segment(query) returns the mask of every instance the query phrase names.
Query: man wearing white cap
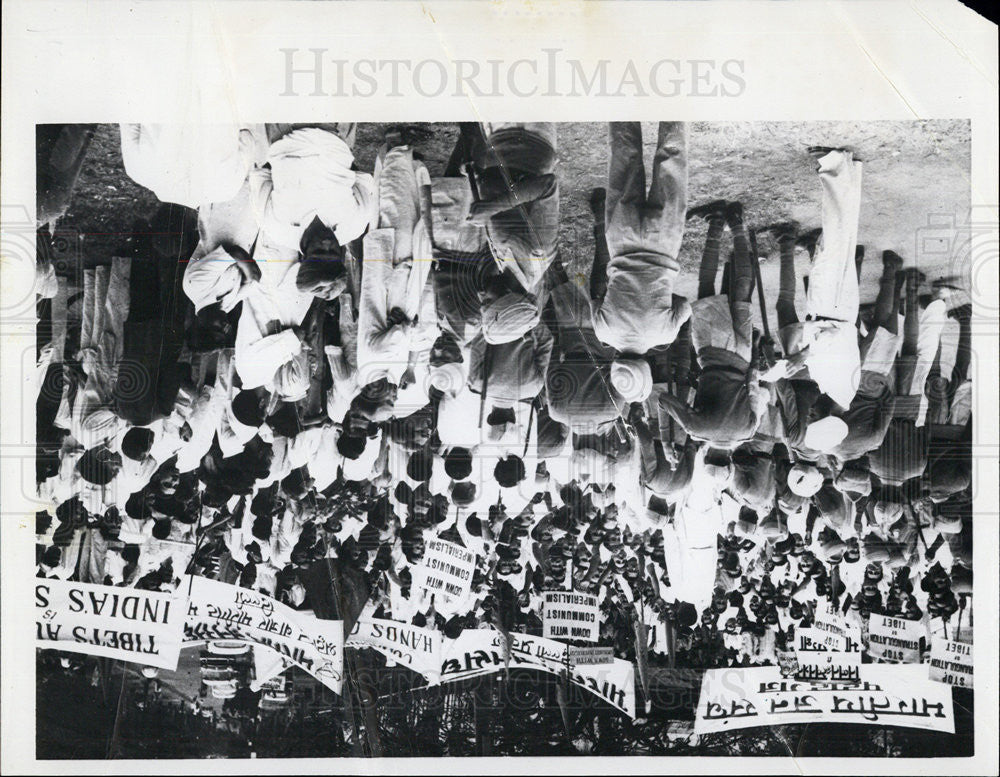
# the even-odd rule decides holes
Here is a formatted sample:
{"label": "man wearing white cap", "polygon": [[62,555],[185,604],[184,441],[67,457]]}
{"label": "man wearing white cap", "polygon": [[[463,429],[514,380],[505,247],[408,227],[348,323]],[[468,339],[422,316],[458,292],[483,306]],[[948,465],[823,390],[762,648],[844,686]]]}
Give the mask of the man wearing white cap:
{"label": "man wearing white cap", "polygon": [[[652,348],[673,342],[681,325],[690,317],[691,308],[685,299],[673,294],[674,282],[681,268],[677,260],[684,232],[687,203],[687,125],[682,122],[660,122],[650,188],[646,190],[640,122],[612,122],[609,130],[610,154],[607,198],[604,217],[609,258],[606,284],[597,283],[605,293],[595,301],[594,319],[596,336],[622,354],[642,355]],[[595,273],[601,269],[595,259]],[[595,228],[595,237],[602,230]]]}
{"label": "man wearing white cap", "polygon": [[797,463],[791,469],[787,477],[787,484],[789,489],[793,494],[805,498],[809,498],[815,495],[823,485],[824,479],[823,473],[813,464],[805,463]]}

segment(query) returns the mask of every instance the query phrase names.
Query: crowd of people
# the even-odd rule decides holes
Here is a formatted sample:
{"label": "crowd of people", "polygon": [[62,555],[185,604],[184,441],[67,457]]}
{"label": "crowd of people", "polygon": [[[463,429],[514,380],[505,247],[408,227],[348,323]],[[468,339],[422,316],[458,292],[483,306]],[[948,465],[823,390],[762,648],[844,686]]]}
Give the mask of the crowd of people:
{"label": "crowd of people", "polygon": [[[863,163],[847,148],[812,148],[823,223],[755,225],[739,201],[688,202],[688,125],[662,122],[648,178],[639,123],[610,124],[607,184],[590,195],[596,250],[587,288],[560,261],[558,133],[553,123],[463,124],[443,175],[430,176],[411,128],[388,126],[373,171],[357,169],[354,125],[121,125],[122,158],[127,175],[161,202],[98,266],[55,271],[51,227],[66,208],[93,129],[52,124],[39,141],[39,356],[37,575],[169,592],[190,572],[264,592],[294,608],[322,614],[332,573],[351,581],[361,613],[457,634],[484,627],[541,635],[543,592],[569,589],[597,595],[603,615],[599,640],[624,658],[658,652],[680,667],[773,663],[793,632],[829,605],[858,626],[874,612],[924,622],[935,635],[962,620],[972,591],[970,305],[948,284],[931,285],[906,258],[885,250],[875,304],[863,306],[858,283],[866,251],[858,242]],[[437,537],[474,551],[478,563],[466,596],[441,599],[414,583],[428,544]],[[677,294],[686,226],[697,218],[707,225],[695,300]],[[767,231],[780,250],[778,297],[765,305],[755,238]],[[755,310],[755,298],[777,314],[777,332]]]}

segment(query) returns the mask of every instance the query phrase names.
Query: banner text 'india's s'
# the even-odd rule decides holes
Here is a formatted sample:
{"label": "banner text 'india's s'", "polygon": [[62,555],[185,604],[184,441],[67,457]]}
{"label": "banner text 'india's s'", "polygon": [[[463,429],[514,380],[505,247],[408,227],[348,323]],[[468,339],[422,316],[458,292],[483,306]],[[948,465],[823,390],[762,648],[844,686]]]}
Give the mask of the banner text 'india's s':
{"label": "banner text 'india's s'", "polygon": [[46,579],[36,582],[36,646],[41,647],[100,656],[171,670],[176,668],[180,651],[184,616],[183,602],[178,601],[173,594],[127,588]]}

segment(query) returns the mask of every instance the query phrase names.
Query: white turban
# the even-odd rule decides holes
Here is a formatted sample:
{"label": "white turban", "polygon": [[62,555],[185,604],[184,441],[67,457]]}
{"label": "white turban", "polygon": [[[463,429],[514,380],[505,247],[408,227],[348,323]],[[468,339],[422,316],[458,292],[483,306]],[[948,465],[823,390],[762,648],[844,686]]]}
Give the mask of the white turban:
{"label": "white turban", "polygon": [[96,447],[105,441],[114,439],[118,434],[122,425],[121,419],[108,408],[102,408],[95,411],[82,420],[80,431],[80,442],[86,449]]}
{"label": "white turban", "polygon": [[305,397],[309,388],[310,380],[308,354],[300,353],[281,366],[275,376],[275,386],[276,392],[285,402],[295,402]]}
{"label": "white turban", "polygon": [[243,281],[243,276],[235,260],[224,248],[220,246],[201,258],[189,262],[185,270],[183,280],[183,290],[194,305],[196,312],[219,301],[225,313],[231,311],[239,300],[239,294]]}
{"label": "white turban", "polygon": [[482,331],[486,343],[493,345],[503,344],[515,341],[531,330],[539,323],[540,315],[537,304],[534,300],[526,295],[514,292],[505,295],[489,303],[482,311]]}
{"label": "white turban", "polygon": [[962,522],[960,516],[956,515],[937,515],[934,520],[934,527],[940,534],[949,535],[959,534],[962,529]]}
{"label": "white turban", "polygon": [[728,463],[723,465],[705,462],[704,467],[705,473],[714,480],[720,483],[728,483],[732,476],[733,472],[732,464]]}
{"label": "white turban", "polygon": [[809,424],[806,430],[803,442],[805,446],[815,451],[830,452],[845,439],[848,433],[848,427],[843,420],[835,416],[828,416],[820,420]]}
{"label": "white turban", "polygon": [[895,523],[903,515],[903,509],[902,505],[895,502],[891,502],[879,500],[877,501],[873,510],[874,517],[879,525],[887,527]]}
{"label": "white turban", "polygon": [[815,467],[811,465],[796,464],[790,471],[787,480],[789,489],[796,495],[807,498],[812,496],[818,492],[822,486],[824,478],[821,472]]}
{"label": "white turban", "polygon": [[653,385],[650,367],[644,359],[621,358],[613,361],[611,367],[611,382],[616,391],[628,402],[642,402],[650,395]]}
{"label": "white turban", "polygon": [[845,469],[837,476],[836,485],[841,492],[849,494],[857,494],[861,496],[866,496],[870,494],[872,489],[871,477],[867,471],[855,469]]}
{"label": "white turban", "polygon": [[434,367],[430,370],[429,381],[431,386],[442,392],[451,396],[456,396],[462,389],[465,383],[465,371],[462,364],[458,362],[452,362]]}
{"label": "white turban", "polygon": [[269,168],[256,168],[250,178],[252,205],[262,230],[281,244],[298,245],[303,230],[318,216],[323,223],[333,230],[339,242],[344,244],[361,235],[370,222],[375,203],[373,179],[370,175],[353,171],[351,167],[354,160],[351,150],[337,134],[318,128],[302,128],[291,132],[273,143],[268,154]]}

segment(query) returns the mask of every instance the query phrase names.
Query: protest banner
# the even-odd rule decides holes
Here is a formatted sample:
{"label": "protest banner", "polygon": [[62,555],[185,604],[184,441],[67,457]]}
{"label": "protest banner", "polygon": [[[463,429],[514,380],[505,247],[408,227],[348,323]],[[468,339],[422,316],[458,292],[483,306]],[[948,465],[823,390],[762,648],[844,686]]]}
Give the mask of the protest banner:
{"label": "protest banner", "polygon": [[249,687],[255,691],[260,691],[294,664],[289,660],[269,647],[256,644],[252,646],[254,665],[254,678]]}
{"label": "protest banner", "polygon": [[858,679],[858,668],[861,664],[861,643],[848,636],[843,636],[827,630],[800,627],[795,630],[795,658],[798,665],[794,676],[799,679],[816,680],[849,681]]}
{"label": "protest banner", "polygon": [[973,648],[971,644],[936,637],[931,640],[929,671],[929,676],[931,680],[963,688],[973,688],[973,673],[974,667]]}
{"label": "protest banner", "polygon": [[342,686],[343,666],[343,621],[323,620],[299,612],[259,592],[200,577],[189,578],[190,586],[187,615],[184,625],[184,640],[185,644],[216,640],[240,640],[271,648],[339,694]]}
{"label": "protest banner", "polygon": [[36,611],[36,645],[40,647],[106,657],[171,670],[176,668],[180,651],[184,618],[183,603],[171,593],[122,588],[52,579],[36,581],[35,607]]}
{"label": "protest banner", "polygon": [[436,607],[439,611],[447,611],[468,597],[476,564],[476,554],[460,545],[440,539],[432,539],[427,543],[425,554],[420,564],[416,565],[413,571],[413,588],[426,596],[433,595]]}
{"label": "protest banner", "polygon": [[870,617],[868,631],[869,637],[868,652],[871,658],[877,661],[891,663],[920,663],[920,643],[925,631],[921,622],[873,613]]}
{"label": "protest banner", "polygon": [[576,665],[590,665],[609,664],[614,662],[614,650],[610,647],[587,647],[569,646],[569,659],[571,664]]}
{"label": "protest banner", "polygon": [[436,684],[440,676],[442,636],[440,632],[386,619],[368,619],[362,618],[357,621],[345,643],[346,648],[371,648],[377,650],[388,658],[426,677],[432,684]]}
{"label": "protest banner", "polygon": [[550,639],[569,639],[596,642],[599,637],[600,615],[597,597],[589,594],[561,591],[548,591],[544,593],[543,616],[543,637]]}
{"label": "protest banner", "polygon": [[[611,664],[594,665],[569,665],[567,646],[554,640],[514,632],[510,634],[511,642],[511,668],[535,669],[558,675],[563,674],[570,667],[570,682],[592,693],[631,717],[635,717],[635,690],[634,667],[631,662],[615,658]],[[454,682],[499,671],[504,668],[504,654],[501,634],[494,629],[465,630],[456,640],[445,640],[442,649],[441,683]]]}
{"label": "protest banner", "polygon": [[782,677],[780,668],[775,666],[706,670],[696,713],[695,731],[698,735],[743,728],[817,722],[899,726],[954,733],[954,709],[950,689],[929,680],[923,667],[915,665],[881,665],[861,664],[858,682],[819,680],[790,680]]}
{"label": "protest banner", "polygon": [[862,633],[860,627],[847,623],[841,610],[837,608],[829,600],[820,600],[817,604],[814,616],[814,628],[851,639],[858,644],[862,644]]}

